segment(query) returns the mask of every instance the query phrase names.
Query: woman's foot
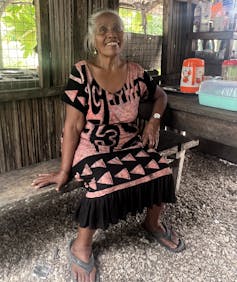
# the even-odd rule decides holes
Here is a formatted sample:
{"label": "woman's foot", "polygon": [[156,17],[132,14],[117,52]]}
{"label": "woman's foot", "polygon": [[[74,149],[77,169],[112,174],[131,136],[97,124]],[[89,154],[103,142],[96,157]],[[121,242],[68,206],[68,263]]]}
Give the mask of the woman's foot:
{"label": "woman's foot", "polygon": [[86,246],[81,247],[78,243],[77,240],[73,240],[70,244],[69,248],[70,259],[71,265],[71,269],[73,281],[78,282],[95,282],[96,280],[96,269],[94,263],[94,258],[92,252],[92,248],[90,247],[84,247]]}
{"label": "woman's foot", "polygon": [[183,240],[179,238],[178,239],[177,233],[172,230],[172,228],[169,229],[167,226],[161,223],[157,223],[156,225],[152,225],[145,221],[142,225],[143,228],[147,231],[148,235],[149,238],[154,239],[167,249],[173,252],[180,252],[184,250],[185,249],[185,245]]}

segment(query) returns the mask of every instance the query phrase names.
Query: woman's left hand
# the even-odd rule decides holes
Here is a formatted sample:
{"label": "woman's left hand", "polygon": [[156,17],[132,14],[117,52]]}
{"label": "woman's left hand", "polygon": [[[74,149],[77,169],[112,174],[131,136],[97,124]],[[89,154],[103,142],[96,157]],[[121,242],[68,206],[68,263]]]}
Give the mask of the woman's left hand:
{"label": "woman's left hand", "polygon": [[150,119],[147,123],[143,131],[142,137],[142,141],[143,145],[144,146],[148,145],[149,148],[157,148],[159,140],[159,139],[160,121],[156,119]]}

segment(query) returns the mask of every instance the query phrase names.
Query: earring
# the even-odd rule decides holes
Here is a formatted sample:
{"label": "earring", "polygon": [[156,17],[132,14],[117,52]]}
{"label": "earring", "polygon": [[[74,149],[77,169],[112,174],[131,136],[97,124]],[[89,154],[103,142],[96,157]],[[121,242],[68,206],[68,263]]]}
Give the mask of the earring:
{"label": "earring", "polygon": [[95,57],[98,53],[97,49],[95,48],[94,47],[93,54]]}

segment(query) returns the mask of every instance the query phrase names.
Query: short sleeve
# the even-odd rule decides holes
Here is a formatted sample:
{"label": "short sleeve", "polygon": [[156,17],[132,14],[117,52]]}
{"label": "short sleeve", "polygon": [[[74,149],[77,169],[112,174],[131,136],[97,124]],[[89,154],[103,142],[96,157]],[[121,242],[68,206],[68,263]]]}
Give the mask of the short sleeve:
{"label": "short sleeve", "polygon": [[83,65],[77,64],[79,65],[74,65],[72,69],[64,92],[62,95],[61,99],[66,103],[72,106],[77,109],[85,115],[86,115],[88,108],[88,93],[86,92],[87,86],[87,81],[86,70],[85,65]]}
{"label": "short sleeve", "polygon": [[143,79],[144,79],[143,81],[146,87],[145,91],[142,96],[142,102],[143,100],[146,101],[152,101],[155,93],[156,91],[157,85],[156,83],[149,74],[145,71],[144,70]]}

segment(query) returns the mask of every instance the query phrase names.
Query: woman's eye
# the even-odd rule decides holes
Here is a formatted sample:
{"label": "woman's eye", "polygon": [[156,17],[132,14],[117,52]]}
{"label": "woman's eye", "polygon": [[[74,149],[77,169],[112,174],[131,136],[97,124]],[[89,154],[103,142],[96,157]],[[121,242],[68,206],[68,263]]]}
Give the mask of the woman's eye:
{"label": "woman's eye", "polygon": [[114,26],[113,28],[113,32],[120,33],[118,32],[122,32],[122,28],[119,26]]}
{"label": "woman's eye", "polygon": [[107,32],[107,28],[105,26],[101,26],[98,31],[99,34],[105,34]]}

